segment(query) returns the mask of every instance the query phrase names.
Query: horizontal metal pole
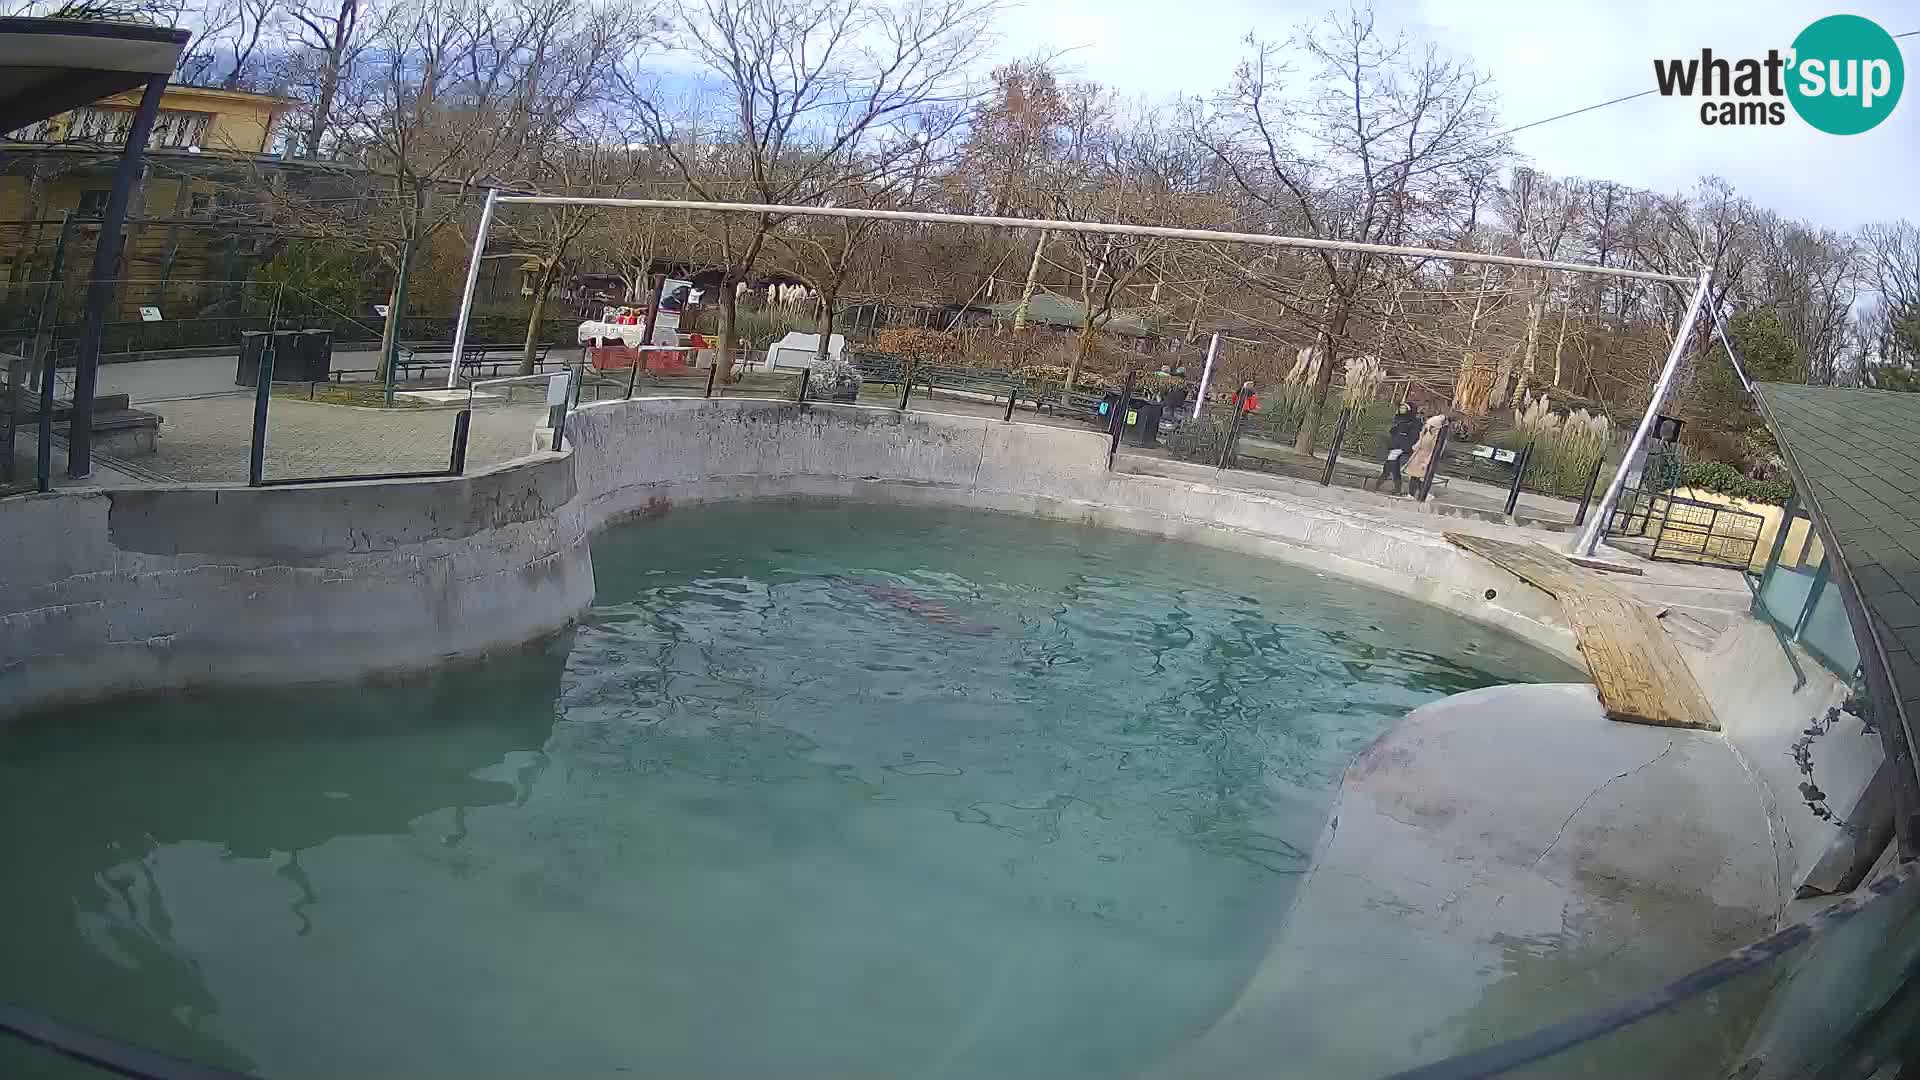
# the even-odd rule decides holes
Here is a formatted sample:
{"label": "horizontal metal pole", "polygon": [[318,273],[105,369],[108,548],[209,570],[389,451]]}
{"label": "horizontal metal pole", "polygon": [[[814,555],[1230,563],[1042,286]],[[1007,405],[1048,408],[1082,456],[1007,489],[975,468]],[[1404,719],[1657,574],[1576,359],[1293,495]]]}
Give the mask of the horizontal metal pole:
{"label": "horizontal metal pole", "polygon": [[494,201],[504,204],[555,205],[587,205],[640,209],[690,210],[877,220],[1003,228],[1030,228],[1079,233],[1140,236],[1193,241],[1355,252],[1404,257],[1446,259],[1536,269],[1568,271],[1691,285],[1693,277],[1576,263],[1555,262],[1491,254],[1254,233],[1240,233],[1141,225],[815,206],[598,197],[501,195]]}
{"label": "horizontal metal pole", "polygon": [[395,472],[385,473],[262,479],[255,487],[297,486],[357,482],[440,478],[460,475],[446,468],[436,470]]}

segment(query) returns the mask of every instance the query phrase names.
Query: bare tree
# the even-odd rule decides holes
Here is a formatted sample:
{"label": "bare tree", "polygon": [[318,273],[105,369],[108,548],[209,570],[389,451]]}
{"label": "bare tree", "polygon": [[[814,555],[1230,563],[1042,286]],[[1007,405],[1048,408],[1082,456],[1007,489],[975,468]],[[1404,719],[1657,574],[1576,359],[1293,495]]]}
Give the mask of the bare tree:
{"label": "bare tree", "polygon": [[[961,104],[972,96],[966,75],[988,47],[987,27],[994,0],[706,0],[684,11],[682,48],[721,83],[724,109],[696,109],[690,122],[675,118],[658,90],[634,73],[627,81],[628,95],[650,133],[690,191],[706,202],[749,197],[764,204],[810,203],[886,171],[920,150],[912,131],[915,118],[933,109]],[[719,345],[722,357],[732,355],[737,286],[746,280],[781,218],[760,213],[739,221],[717,221],[712,251],[721,271]]]}
{"label": "bare tree", "polygon": [[527,61],[523,50],[535,28],[524,9],[501,8],[485,0],[428,0],[420,6],[397,10],[379,23],[360,63],[363,82],[336,100],[343,108],[336,136],[352,167],[341,170],[340,184],[357,188],[358,197],[315,199],[302,194],[283,195],[279,211],[295,224],[375,255],[392,274],[392,288],[382,338],[378,375],[383,378],[394,356],[415,258],[432,237],[457,222],[476,188],[510,163],[525,133],[522,124],[502,124],[501,113],[513,110]]}
{"label": "bare tree", "polygon": [[[1426,233],[1447,234],[1453,217],[1448,211],[1465,174],[1506,156],[1506,144],[1497,137],[1488,80],[1469,64],[1377,33],[1372,12],[1358,9],[1300,29],[1293,44],[1316,69],[1318,89],[1302,109],[1283,98],[1279,82],[1288,71],[1283,46],[1249,37],[1249,55],[1236,69],[1230,88],[1216,99],[1213,113],[1196,125],[1196,134],[1224,168],[1231,183],[1274,217],[1300,223],[1309,236],[1393,245]],[[1352,318],[1383,282],[1375,257],[1321,250],[1316,254],[1326,289],[1325,310],[1316,331],[1319,362],[1310,411],[1295,444],[1308,450],[1324,414],[1341,341]]]}
{"label": "bare tree", "polygon": [[381,14],[369,10],[373,0],[293,0],[287,14],[295,30],[290,43],[292,64],[307,95],[305,129],[300,138],[300,149],[307,158],[319,158],[334,125],[341,87],[354,79],[359,60],[372,41],[371,29],[379,23]]}

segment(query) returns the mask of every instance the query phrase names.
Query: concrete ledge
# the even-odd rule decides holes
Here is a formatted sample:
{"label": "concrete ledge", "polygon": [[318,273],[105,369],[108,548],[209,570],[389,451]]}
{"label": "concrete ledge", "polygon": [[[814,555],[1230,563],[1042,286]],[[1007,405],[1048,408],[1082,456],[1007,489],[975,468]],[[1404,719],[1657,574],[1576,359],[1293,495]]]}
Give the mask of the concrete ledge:
{"label": "concrete ledge", "polygon": [[[1158,1074],[1184,1078],[1257,1076],[1279,1059],[1300,1076],[1378,1076],[1511,1038],[1672,979],[1770,931],[1780,890],[1759,787],[1721,738],[1709,733],[1608,723],[1589,685],[1502,686],[1460,694],[1415,710],[1350,766],[1309,870],[1275,943],[1232,1009]],[[1652,1026],[1629,1037],[1662,1039],[1657,1053],[1604,1040],[1590,1049],[1622,1059],[1592,1075],[1720,1076],[1746,1033],[1730,996],[1725,1027],[1690,1021],[1687,1033]],[[1563,1071],[1587,1075],[1564,1058]],[[1743,1005],[1757,1013],[1758,994]]]}

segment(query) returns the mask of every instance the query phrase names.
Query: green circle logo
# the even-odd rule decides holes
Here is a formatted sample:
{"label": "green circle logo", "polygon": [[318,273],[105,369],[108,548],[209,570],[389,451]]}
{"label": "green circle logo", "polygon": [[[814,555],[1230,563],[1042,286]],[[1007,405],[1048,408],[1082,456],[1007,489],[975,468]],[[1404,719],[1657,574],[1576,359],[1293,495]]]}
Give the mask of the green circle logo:
{"label": "green circle logo", "polygon": [[1903,59],[1896,41],[1872,20],[1853,15],[1834,15],[1820,19],[1803,30],[1793,42],[1794,58],[1786,92],[1800,118],[1826,134],[1857,135],[1876,126],[1892,112],[1900,97],[1904,81]]}

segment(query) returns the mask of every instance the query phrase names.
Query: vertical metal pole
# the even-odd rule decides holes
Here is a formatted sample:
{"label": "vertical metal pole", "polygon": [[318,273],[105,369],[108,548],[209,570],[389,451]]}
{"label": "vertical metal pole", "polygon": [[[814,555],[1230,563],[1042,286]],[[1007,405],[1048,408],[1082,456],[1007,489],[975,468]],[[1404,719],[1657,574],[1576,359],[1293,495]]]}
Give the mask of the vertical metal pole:
{"label": "vertical metal pole", "polygon": [[1017,384],[1010,388],[1007,404],[1003,418],[1003,422],[1010,422],[1014,413],[1019,386]]}
{"label": "vertical metal pole", "polygon": [[51,441],[52,419],[54,407],[56,350],[51,347],[45,350],[40,379],[39,398],[39,416],[36,475],[37,491],[44,493],[51,490],[50,474],[52,445]]}
{"label": "vertical metal pole", "polygon": [[1438,475],[1440,464],[1450,436],[1451,422],[1442,424],[1435,442],[1433,453],[1429,461],[1426,475],[1421,478],[1417,500],[1423,503],[1427,501]]}
{"label": "vertical metal pole", "polygon": [[1113,461],[1117,455],[1117,449],[1126,425],[1126,417],[1131,409],[1132,395],[1136,374],[1135,370],[1130,368],[1127,373],[1113,415],[1110,419],[1110,444],[1108,458],[1108,467],[1111,471]]}
{"label": "vertical metal pole", "polygon": [[98,366],[107,307],[113,302],[115,277],[120,273],[126,212],[131,190],[141,170],[147,144],[169,76],[161,74],[149,80],[130,127],[108,201],[97,244],[75,373],[68,450],[68,476],[77,479],[91,475],[91,427]]}
{"label": "vertical metal pole", "polygon": [[1594,493],[1597,487],[1599,477],[1605,463],[1605,455],[1604,450],[1599,459],[1595,462],[1586,485],[1574,519],[1573,524],[1576,528],[1581,526],[1585,522]]}
{"label": "vertical metal pole", "polygon": [[713,397],[718,368],[717,361],[714,365],[710,366],[709,378],[705,390],[704,397],[709,398]]}
{"label": "vertical metal pole", "polygon": [[810,378],[811,368],[803,368],[798,388],[796,399],[796,403],[803,403],[806,401]]}
{"label": "vertical metal pole", "polygon": [[1604,528],[1618,500],[1629,472],[1639,457],[1675,379],[1709,288],[1712,268],[1704,266],[1699,273],[1698,282],[1644,416],[1628,445],[1625,456],[1607,488],[1598,512],[1576,542],[1575,551],[1590,556],[1595,553]]}
{"label": "vertical metal pole", "polygon": [[468,445],[471,416],[471,409],[467,408],[459,411],[456,415],[454,426],[449,466],[450,475],[458,476],[463,475]]}
{"label": "vertical metal pole", "polygon": [[1226,440],[1222,448],[1217,468],[1224,469],[1237,461],[1237,442],[1240,432],[1242,418],[1245,414],[1237,398],[1231,405],[1232,414]]}
{"label": "vertical metal pole", "polygon": [[[11,411],[7,430],[11,440],[17,430],[20,401],[20,378],[36,378],[38,383],[39,402],[36,479],[39,492],[50,491],[51,416],[55,350],[49,336],[50,322],[57,319],[58,297],[63,283],[64,259],[73,227],[72,212],[63,210],[62,222],[35,320],[35,328],[29,353],[22,363],[15,364],[9,379],[9,407]],[[14,447],[10,444],[6,449],[7,477],[10,482],[13,477]]]}
{"label": "vertical metal pole", "polygon": [[[478,226],[463,291],[458,321],[455,328],[446,388],[450,390],[457,388],[460,363],[467,337],[467,328],[472,309],[483,252],[492,223],[499,189],[489,187]],[[396,340],[400,323],[396,320]]]}
{"label": "vertical metal pole", "polygon": [[903,365],[901,376],[902,393],[898,409],[904,412],[907,408],[911,385],[912,373],[910,365]]}
{"label": "vertical metal pole", "polygon": [[1219,342],[1220,334],[1216,331],[1211,336],[1199,388],[1195,396],[1193,412],[1193,418],[1198,420],[1213,369]]}
{"label": "vertical metal pole", "polygon": [[1535,446],[1535,442],[1529,442],[1523,449],[1516,461],[1515,474],[1510,486],[1504,512],[1509,517],[1514,515],[1524,482],[1525,473]]}
{"label": "vertical metal pole", "polygon": [[260,486],[264,478],[264,457],[267,439],[268,417],[274,365],[274,348],[270,332],[259,363],[250,447],[249,474],[249,486]]}
{"label": "vertical metal pole", "polygon": [[1321,486],[1330,486],[1335,471],[1337,459],[1344,442],[1354,410],[1350,408],[1343,410],[1337,421],[1333,435],[1332,444],[1329,450],[1320,482]]}

